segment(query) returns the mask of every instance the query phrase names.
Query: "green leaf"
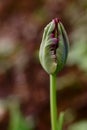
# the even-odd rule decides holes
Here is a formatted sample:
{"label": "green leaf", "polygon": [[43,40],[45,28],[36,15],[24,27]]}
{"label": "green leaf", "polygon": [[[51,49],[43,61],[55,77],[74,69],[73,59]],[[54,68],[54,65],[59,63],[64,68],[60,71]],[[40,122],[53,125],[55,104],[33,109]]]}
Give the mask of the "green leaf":
{"label": "green leaf", "polygon": [[58,125],[58,130],[62,130],[64,118],[64,112],[61,112],[59,116],[58,123],[58,124],[57,127]]}

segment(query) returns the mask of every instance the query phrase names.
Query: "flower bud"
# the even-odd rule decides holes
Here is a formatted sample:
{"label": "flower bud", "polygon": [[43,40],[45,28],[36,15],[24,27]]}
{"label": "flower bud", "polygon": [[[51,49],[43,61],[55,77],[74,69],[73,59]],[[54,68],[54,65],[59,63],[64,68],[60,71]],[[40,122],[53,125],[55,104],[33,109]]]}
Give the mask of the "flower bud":
{"label": "flower bud", "polygon": [[63,67],[66,61],[68,52],[68,47],[69,43],[66,32],[61,22],[58,18],[53,19],[46,27],[45,27],[42,40],[39,53],[39,56],[41,64],[45,70],[48,74],[57,74]]}

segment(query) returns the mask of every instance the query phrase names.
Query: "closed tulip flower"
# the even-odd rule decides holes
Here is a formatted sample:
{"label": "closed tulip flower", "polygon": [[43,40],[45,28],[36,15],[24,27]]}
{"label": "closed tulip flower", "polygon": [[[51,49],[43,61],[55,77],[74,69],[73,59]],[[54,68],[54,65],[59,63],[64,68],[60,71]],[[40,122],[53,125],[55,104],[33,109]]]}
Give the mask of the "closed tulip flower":
{"label": "closed tulip flower", "polygon": [[66,61],[68,52],[68,46],[69,44],[66,32],[63,25],[59,19],[57,18],[54,19],[45,27],[42,40],[39,53],[39,56],[41,64],[45,70],[48,74],[57,74],[63,67]]}

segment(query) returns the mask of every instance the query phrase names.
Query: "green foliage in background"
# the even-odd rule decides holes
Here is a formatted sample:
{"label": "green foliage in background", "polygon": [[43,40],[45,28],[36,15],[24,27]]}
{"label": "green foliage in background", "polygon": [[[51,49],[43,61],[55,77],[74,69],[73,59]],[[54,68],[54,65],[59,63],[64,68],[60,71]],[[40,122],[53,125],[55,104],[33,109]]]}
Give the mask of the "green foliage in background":
{"label": "green foliage in background", "polygon": [[73,41],[71,48],[68,59],[68,65],[76,65],[82,70],[87,72],[87,35],[86,37],[87,31],[85,25],[84,27],[80,27],[75,30],[72,35],[72,43]]}
{"label": "green foliage in background", "polygon": [[68,130],[86,130],[87,128],[87,121],[83,120],[85,121],[82,121],[75,123],[68,128]]}
{"label": "green foliage in background", "polygon": [[9,108],[10,112],[9,110],[10,114],[10,119],[9,126],[8,130],[32,130],[32,123],[27,121],[26,120],[23,116],[20,110],[20,107],[18,102],[13,102],[12,104],[12,102],[9,104]]}
{"label": "green foliage in background", "polygon": [[[74,8],[79,11],[75,11],[76,18],[75,16],[73,17],[75,17],[72,24],[73,24],[73,30],[71,34],[70,33],[70,38],[72,43],[71,48],[69,53],[68,62],[67,61],[68,65],[77,65],[79,68],[80,69],[86,72],[87,72],[87,6],[84,7],[86,7],[85,10],[80,11],[82,10],[78,8]],[[87,2],[85,1],[80,3],[85,3],[83,4],[85,5],[81,4],[81,6],[82,6],[87,5]],[[79,16],[78,14],[79,12]]]}

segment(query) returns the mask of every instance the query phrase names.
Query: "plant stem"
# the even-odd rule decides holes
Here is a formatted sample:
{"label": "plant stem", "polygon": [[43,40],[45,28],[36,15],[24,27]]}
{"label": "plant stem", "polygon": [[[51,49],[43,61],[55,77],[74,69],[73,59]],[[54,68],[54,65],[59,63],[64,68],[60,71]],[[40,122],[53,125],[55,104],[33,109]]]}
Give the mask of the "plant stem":
{"label": "plant stem", "polygon": [[54,75],[50,75],[50,106],[51,116],[51,120],[52,130],[57,130],[57,111],[56,98],[56,76]]}

